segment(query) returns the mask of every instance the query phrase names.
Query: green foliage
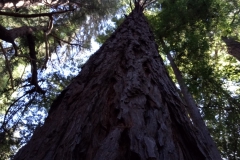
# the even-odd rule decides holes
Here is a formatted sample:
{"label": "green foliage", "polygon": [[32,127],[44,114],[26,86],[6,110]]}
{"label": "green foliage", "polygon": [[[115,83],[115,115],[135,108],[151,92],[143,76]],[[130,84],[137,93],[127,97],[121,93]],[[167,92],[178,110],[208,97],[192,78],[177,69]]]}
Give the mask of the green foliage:
{"label": "green foliage", "polygon": [[113,17],[111,20],[112,23],[107,26],[106,25],[106,30],[100,34],[96,37],[96,41],[100,44],[103,44],[110,36],[120,24],[124,21],[124,17],[116,18],[118,17]]}

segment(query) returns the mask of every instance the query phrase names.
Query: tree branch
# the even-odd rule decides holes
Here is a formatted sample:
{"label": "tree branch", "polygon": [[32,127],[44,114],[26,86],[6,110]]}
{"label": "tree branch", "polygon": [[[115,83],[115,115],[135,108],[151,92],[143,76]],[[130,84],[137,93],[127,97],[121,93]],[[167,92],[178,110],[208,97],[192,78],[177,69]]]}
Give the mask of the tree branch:
{"label": "tree branch", "polygon": [[17,55],[17,47],[14,41],[15,38],[13,36],[10,32],[9,30],[8,30],[0,24],[0,31],[1,35],[0,33],[0,39],[1,39],[7,42],[12,44],[15,50],[15,55]]}
{"label": "tree branch", "polygon": [[13,78],[12,73],[8,59],[8,58],[4,49],[2,45],[2,43],[0,43],[0,46],[2,51],[5,58],[6,67],[9,74],[10,79],[11,83],[12,90],[13,88],[14,90]]}
{"label": "tree branch", "polygon": [[68,44],[71,45],[75,45],[76,46],[80,44],[76,43],[71,43],[62,39],[61,39],[55,35],[53,34],[50,35],[52,36],[58,40]]}
{"label": "tree branch", "polygon": [[31,67],[32,77],[30,83],[35,86],[35,91],[42,94],[45,94],[46,91],[45,91],[38,85],[37,64],[36,65],[37,59],[36,54],[37,54],[35,50],[35,43],[34,38],[32,34],[28,34],[27,37],[28,45],[29,49],[29,53],[31,60]]}
{"label": "tree branch", "polygon": [[46,68],[49,56],[48,42],[47,33],[44,33],[45,41],[45,47],[46,51],[45,55],[46,53],[44,64],[42,67],[43,70],[45,68],[46,70],[47,66]]}
{"label": "tree branch", "polygon": [[2,15],[14,17],[30,18],[32,18],[44,16],[49,16],[49,17],[55,14],[60,14],[68,12],[71,12],[75,10],[73,9],[69,10],[67,10],[55,12],[46,13],[32,14],[23,14],[8,12],[4,12],[0,11],[0,15]]}
{"label": "tree branch", "polygon": [[50,34],[53,28],[53,17],[51,16],[49,16],[49,21],[47,29],[45,32],[46,34],[46,36]]}

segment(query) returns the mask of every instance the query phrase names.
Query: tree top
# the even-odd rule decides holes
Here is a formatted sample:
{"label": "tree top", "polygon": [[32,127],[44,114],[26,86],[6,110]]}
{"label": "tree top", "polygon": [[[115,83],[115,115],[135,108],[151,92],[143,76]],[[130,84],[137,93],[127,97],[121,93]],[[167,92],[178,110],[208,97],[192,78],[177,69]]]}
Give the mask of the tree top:
{"label": "tree top", "polygon": [[134,0],[135,9],[138,11],[142,12],[145,8],[156,1],[157,0]]}

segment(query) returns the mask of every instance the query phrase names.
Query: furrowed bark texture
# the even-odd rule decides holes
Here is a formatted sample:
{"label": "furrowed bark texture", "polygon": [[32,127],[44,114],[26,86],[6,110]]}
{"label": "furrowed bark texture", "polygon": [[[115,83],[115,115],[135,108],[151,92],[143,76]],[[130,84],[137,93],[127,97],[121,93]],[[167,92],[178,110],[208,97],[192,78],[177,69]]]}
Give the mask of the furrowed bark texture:
{"label": "furrowed bark texture", "polygon": [[28,144],[19,151],[15,157],[15,160],[69,160],[73,159],[90,160],[193,160],[215,159],[209,153],[205,145],[197,136],[196,130],[193,127],[185,111],[185,107],[181,100],[173,83],[167,73],[162,60],[159,55],[153,36],[142,12],[136,8],[116,31],[94,55],[90,57],[89,61],[85,64],[80,73],[72,82],[58,97],[53,104],[44,125],[36,131]]}

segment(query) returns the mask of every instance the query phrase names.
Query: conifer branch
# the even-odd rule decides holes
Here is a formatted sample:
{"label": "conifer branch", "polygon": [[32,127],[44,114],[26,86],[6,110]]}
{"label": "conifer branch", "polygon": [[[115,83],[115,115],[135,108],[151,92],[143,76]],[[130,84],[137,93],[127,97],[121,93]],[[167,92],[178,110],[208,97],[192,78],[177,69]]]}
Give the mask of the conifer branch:
{"label": "conifer branch", "polygon": [[60,41],[61,42],[63,42],[68,44],[72,46],[78,46],[80,44],[76,43],[71,43],[67,41],[60,38],[54,34],[51,34],[51,36],[52,36],[58,40],[59,42],[60,40],[59,45],[61,45]]}
{"label": "conifer branch", "polygon": [[47,66],[46,68],[48,60],[49,58],[49,53],[48,44],[48,40],[47,33],[44,33],[45,41],[45,49],[46,49],[45,53],[46,51],[45,55],[46,53],[45,57],[44,66],[43,64],[42,69],[44,69],[45,68],[46,70]]}
{"label": "conifer branch", "polygon": [[9,64],[8,58],[6,54],[6,52],[3,47],[1,42],[0,45],[2,51],[5,58],[5,62],[7,70],[9,74],[11,85],[12,89],[14,89],[13,79],[12,72],[10,66],[10,62]]}
{"label": "conifer branch", "polygon": [[71,12],[75,10],[73,9],[69,10],[68,10],[53,12],[47,13],[31,14],[23,14],[8,12],[4,12],[0,11],[0,15],[2,15],[14,17],[30,18],[34,18],[43,16],[47,16],[49,17],[55,14],[60,14],[68,12]]}

